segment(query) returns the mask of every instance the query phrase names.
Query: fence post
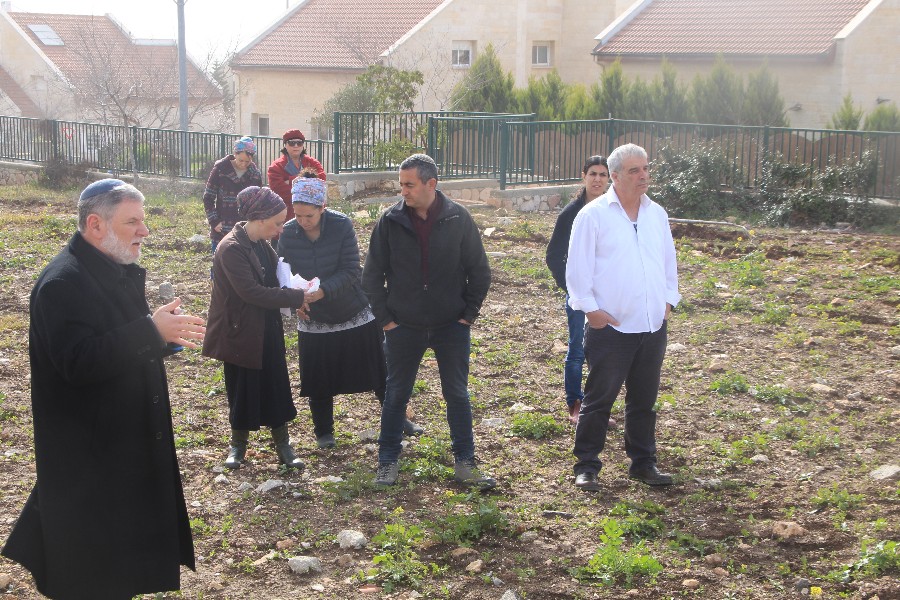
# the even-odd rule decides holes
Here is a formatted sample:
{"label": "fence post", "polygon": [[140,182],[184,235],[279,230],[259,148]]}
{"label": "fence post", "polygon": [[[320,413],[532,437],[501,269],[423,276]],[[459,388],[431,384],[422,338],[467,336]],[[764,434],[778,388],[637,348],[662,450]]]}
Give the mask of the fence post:
{"label": "fence post", "polygon": [[138,170],[137,159],[138,142],[137,135],[137,129],[138,129],[136,125],[131,125],[131,138],[132,136],[131,145],[131,159],[132,175],[136,183],[137,181],[137,174]]}
{"label": "fence post", "polygon": [[505,190],[507,182],[507,170],[509,146],[509,134],[507,120],[501,120],[500,125],[500,138],[501,136],[499,163],[500,187],[501,190]]}
{"label": "fence post", "polygon": [[756,175],[756,186],[758,190],[761,176],[764,176],[769,162],[769,134],[770,130],[768,125],[764,125],[763,140],[762,163]]}
{"label": "fence post", "polygon": [[226,135],[224,132],[219,134],[219,145],[220,149],[218,155],[220,157],[228,155],[226,141]]}
{"label": "fence post", "polygon": [[51,136],[51,144],[52,158],[57,160],[59,156],[59,135],[60,123],[54,119],[49,122],[52,123]]}
{"label": "fence post", "polygon": [[427,155],[432,157],[436,162],[440,171],[441,163],[437,162],[440,158],[436,156],[435,148],[434,129],[435,128],[433,116],[428,116],[426,121],[427,125],[426,130],[426,146],[425,151]]}
{"label": "fence post", "polygon": [[341,112],[334,112],[333,115],[333,170],[335,174],[340,173],[341,162],[340,164],[341,156],[340,150],[341,142]]}
{"label": "fence post", "polygon": [[616,140],[615,123],[615,118],[609,118],[608,121],[609,126],[608,129],[609,135],[608,142],[608,146],[606,156],[610,154],[614,148],[615,138]]}

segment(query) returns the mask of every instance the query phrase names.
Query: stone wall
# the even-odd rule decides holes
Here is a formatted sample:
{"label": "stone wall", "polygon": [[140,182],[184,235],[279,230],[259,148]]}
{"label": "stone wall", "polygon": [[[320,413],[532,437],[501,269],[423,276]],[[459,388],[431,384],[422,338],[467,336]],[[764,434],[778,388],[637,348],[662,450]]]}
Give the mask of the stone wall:
{"label": "stone wall", "polygon": [[17,163],[0,161],[0,186],[17,185],[23,185],[37,182],[42,175],[43,169],[42,165],[36,165],[29,163]]}
{"label": "stone wall", "polygon": [[[581,185],[561,185],[500,190],[498,181],[491,179],[473,179],[471,180],[444,180],[440,182],[439,189],[450,198],[468,203],[481,203],[498,208],[528,212],[556,210],[575,197]],[[365,200],[382,203],[387,201],[399,199],[399,184],[396,171],[379,172],[328,174],[328,191],[330,203],[347,200]]]}

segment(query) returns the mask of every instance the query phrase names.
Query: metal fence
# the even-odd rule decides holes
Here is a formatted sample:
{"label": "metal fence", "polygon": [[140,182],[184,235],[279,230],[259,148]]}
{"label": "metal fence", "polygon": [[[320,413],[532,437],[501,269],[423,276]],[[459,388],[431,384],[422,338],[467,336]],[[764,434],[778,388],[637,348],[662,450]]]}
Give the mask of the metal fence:
{"label": "metal fence", "polygon": [[[76,122],[0,116],[0,159],[16,161],[41,162],[57,159],[74,164],[82,164],[117,175],[135,172],[142,174],[206,180],[214,162],[230,153],[234,142],[242,136],[236,134],[195,132],[95,124]],[[265,183],[267,166],[279,156],[282,146],[282,138],[254,137],[257,147],[255,161],[262,172]],[[308,153],[322,162],[326,171],[330,171],[333,141],[307,140],[306,147]]]}
{"label": "metal fence", "polygon": [[700,146],[717,148],[730,166],[730,171],[722,185],[758,188],[767,162],[774,161],[812,166],[807,183],[812,183],[813,172],[821,172],[830,167],[854,164],[867,153],[873,160],[877,170],[866,194],[872,197],[900,199],[900,133],[779,128],[771,127],[688,124],[607,119],[594,121],[538,122],[504,122],[499,142],[502,166],[498,177],[502,188],[512,185],[556,183],[578,181],[584,159],[594,154],[609,154],[615,147],[627,143],[635,143],[645,148],[651,161],[659,159],[662,152],[681,152]]}
{"label": "metal fence", "polygon": [[395,169],[404,158],[416,152],[429,152],[433,148],[431,123],[435,120],[458,119],[465,121],[475,118],[524,120],[529,115],[503,115],[456,111],[383,113],[363,112],[335,112],[333,116],[334,143],[332,164],[334,173],[375,171]]}
{"label": "metal fence", "polygon": [[[813,172],[855,163],[864,155],[871,156],[876,166],[872,183],[866,193],[873,198],[900,199],[900,133],[692,124],[607,119],[591,121],[535,122],[532,115],[443,112],[420,112],[412,113],[334,113],[334,140],[306,140],[307,153],[318,159],[329,173],[395,169],[403,158],[419,150],[434,156],[442,178],[496,178],[502,187],[579,181],[583,160],[594,154],[607,154],[620,144],[633,142],[646,148],[652,162],[664,152],[679,152],[702,146],[718,148],[731,167],[722,185],[758,188],[768,161],[810,165]],[[43,163],[56,158],[74,164],[82,163],[113,174],[132,173],[205,180],[214,161],[228,154],[238,134],[191,132],[0,116],[0,159]],[[255,159],[265,177],[267,166],[278,157],[283,145],[280,138],[256,137],[257,154]]]}

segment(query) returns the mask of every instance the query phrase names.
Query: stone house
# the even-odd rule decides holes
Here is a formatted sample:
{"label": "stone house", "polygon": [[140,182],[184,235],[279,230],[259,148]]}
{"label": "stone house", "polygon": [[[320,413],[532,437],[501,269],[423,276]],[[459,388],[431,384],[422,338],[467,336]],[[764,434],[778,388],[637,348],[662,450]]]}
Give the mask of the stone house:
{"label": "stone house", "polygon": [[766,63],[777,78],[790,125],[797,128],[823,128],[849,91],[857,105],[869,112],[882,102],[900,102],[900,68],[896,56],[900,43],[900,0],[691,0],[639,0],[598,35],[593,55],[603,68],[620,57],[625,75],[651,80],[657,73],[663,56],[675,66],[682,81],[689,84],[695,75],[708,72],[717,55],[721,55],[743,76]]}
{"label": "stone house", "polygon": [[[0,113],[15,116],[161,128],[177,127],[179,99],[177,45],[173,40],[137,40],[109,14],[103,16],[14,12],[0,10]],[[220,131],[224,116],[222,90],[189,58],[188,65],[188,85],[191,129]]]}

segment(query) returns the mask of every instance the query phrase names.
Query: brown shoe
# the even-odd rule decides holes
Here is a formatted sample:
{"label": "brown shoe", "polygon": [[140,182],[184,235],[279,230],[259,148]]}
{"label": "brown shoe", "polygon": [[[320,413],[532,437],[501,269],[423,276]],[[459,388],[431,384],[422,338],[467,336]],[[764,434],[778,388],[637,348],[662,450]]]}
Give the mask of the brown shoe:
{"label": "brown shoe", "polygon": [[573,425],[577,425],[579,419],[579,415],[582,404],[580,400],[574,403],[569,409],[569,420]]}

